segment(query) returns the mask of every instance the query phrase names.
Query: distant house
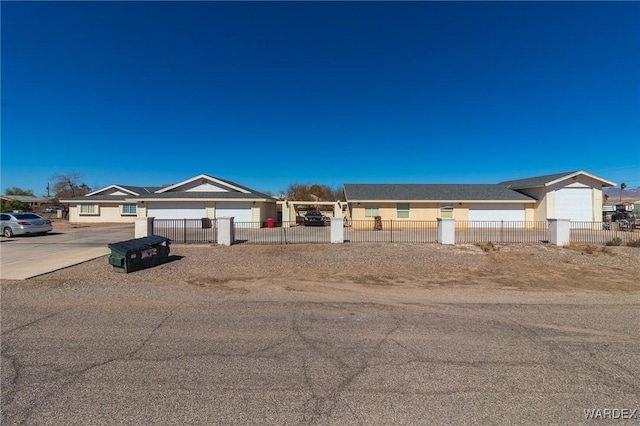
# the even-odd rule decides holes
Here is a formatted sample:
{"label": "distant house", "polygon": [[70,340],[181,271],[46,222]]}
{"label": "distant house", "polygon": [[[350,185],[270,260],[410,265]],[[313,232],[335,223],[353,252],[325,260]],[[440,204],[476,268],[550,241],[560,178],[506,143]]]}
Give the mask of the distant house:
{"label": "distant house", "polygon": [[69,205],[69,221],[75,223],[89,222],[122,223],[133,223],[137,217],[154,217],[158,219],[192,219],[228,217],[234,217],[236,222],[265,222],[268,217],[275,217],[276,200],[271,197],[233,182],[202,174],[173,185],[163,187],[159,186],[145,187],[114,184],[80,197],[60,200]]}
{"label": "distant house", "polygon": [[602,188],[616,184],[583,171],[575,171],[503,182],[496,184],[345,184],[344,189],[350,217],[354,220],[372,219],[378,215],[384,220],[435,220],[439,218],[453,218],[460,221],[542,221],[552,218],[567,219],[574,221],[600,221],[602,217]]}
{"label": "distant house", "polygon": [[13,195],[2,195],[0,198],[3,202],[10,201],[17,201],[23,203],[28,204],[31,211],[39,211],[45,206],[52,202],[52,198],[50,197],[25,196]]}

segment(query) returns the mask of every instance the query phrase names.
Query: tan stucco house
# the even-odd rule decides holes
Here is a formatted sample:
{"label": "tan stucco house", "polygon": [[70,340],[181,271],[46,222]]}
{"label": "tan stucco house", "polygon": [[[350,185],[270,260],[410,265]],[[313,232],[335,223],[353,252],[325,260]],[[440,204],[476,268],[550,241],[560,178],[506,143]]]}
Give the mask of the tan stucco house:
{"label": "tan stucco house", "polygon": [[275,217],[276,203],[272,197],[230,181],[202,174],[172,185],[166,186],[141,187],[126,185],[111,185],[83,196],[60,201],[69,205],[69,221],[73,223],[134,223],[136,218],[153,217],[157,219],[194,219],[228,217],[234,217],[235,222],[265,222],[268,217]]}
{"label": "tan stucco house", "polygon": [[511,221],[516,222],[543,221],[554,218],[575,221],[600,221],[602,217],[602,187],[615,186],[614,183],[582,171],[575,171],[503,182],[496,184],[345,184],[344,188],[350,219],[354,221],[372,219],[378,215],[383,220],[393,220],[400,225],[402,221],[421,220],[435,220],[439,218],[453,218],[459,221]]}

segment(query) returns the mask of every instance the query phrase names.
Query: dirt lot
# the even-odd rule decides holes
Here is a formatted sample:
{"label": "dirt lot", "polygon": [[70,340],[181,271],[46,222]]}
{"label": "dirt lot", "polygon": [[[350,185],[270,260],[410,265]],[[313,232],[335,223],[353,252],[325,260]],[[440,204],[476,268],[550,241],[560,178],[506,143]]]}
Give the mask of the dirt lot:
{"label": "dirt lot", "polygon": [[172,245],[171,250],[171,262],[158,267],[129,274],[115,274],[103,258],[33,279],[23,285],[31,286],[49,282],[58,282],[64,285],[89,284],[95,282],[102,284],[129,284],[144,281],[158,285],[180,285],[208,287],[241,291],[317,291],[334,288],[367,294],[369,289],[385,293],[420,291],[425,289],[452,288],[541,291],[546,290],[573,291],[640,291],[640,249],[631,247],[611,247],[577,246],[562,248],[545,245],[478,246],[474,245],[444,246],[432,244],[345,244],[341,245],[283,245],[260,246],[237,245],[230,247]]}

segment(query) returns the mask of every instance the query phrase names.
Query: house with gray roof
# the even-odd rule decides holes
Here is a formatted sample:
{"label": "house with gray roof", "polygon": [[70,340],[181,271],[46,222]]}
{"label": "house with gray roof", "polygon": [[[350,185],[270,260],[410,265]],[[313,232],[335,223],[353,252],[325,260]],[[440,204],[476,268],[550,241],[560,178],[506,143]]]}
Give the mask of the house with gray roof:
{"label": "house with gray roof", "polygon": [[583,171],[574,171],[514,180],[493,184],[344,184],[344,190],[348,208],[348,216],[354,221],[370,219],[379,216],[384,220],[406,221],[417,220],[435,220],[439,218],[453,218],[459,221],[507,221],[520,222],[545,221],[552,218],[567,219],[574,221],[600,221],[602,217],[602,188],[616,184]]}
{"label": "house with gray roof", "polygon": [[0,195],[0,199],[3,203],[11,201],[15,201],[29,205],[29,210],[35,212],[42,212],[43,208],[50,206],[53,200],[53,197],[37,196],[15,195]]}
{"label": "house with gray roof", "polygon": [[69,205],[69,221],[75,223],[101,222],[108,223],[133,223],[136,218],[153,217],[157,219],[194,219],[228,217],[234,217],[236,222],[265,222],[267,218],[275,216],[276,202],[272,197],[233,182],[203,174],[196,176],[172,185],[143,187],[126,185],[111,185],[80,197],[60,200]]}

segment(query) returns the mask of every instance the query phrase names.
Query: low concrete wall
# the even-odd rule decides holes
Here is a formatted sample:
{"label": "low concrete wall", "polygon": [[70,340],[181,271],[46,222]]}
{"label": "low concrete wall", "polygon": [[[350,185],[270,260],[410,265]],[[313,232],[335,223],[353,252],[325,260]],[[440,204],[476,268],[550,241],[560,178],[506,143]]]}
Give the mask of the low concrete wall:
{"label": "low concrete wall", "polygon": [[562,246],[570,244],[570,219],[549,219],[549,229],[550,235],[549,240],[550,244],[558,246]]}
{"label": "low concrete wall", "polygon": [[437,242],[440,244],[449,244],[447,245],[455,244],[455,219],[449,218],[438,218],[437,221],[438,225],[437,232]]}
{"label": "low concrete wall", "polygon": [[331,228],[331,243],[344,243],[344,217],[333,217],[330,222]]}
{"label": "low concrete wall", "polygon": [[230,246],[235,243],[234,226],[234,217],[221,217],[217,219],[218,235],[217,241],[219,245],[223,245]]}
{"label": "low concrete wall", "polygon": [[154,217],[149,217],[145,218],[135,218],[135,238],[141,238],[151,236],[153,233],[153,223]]}

